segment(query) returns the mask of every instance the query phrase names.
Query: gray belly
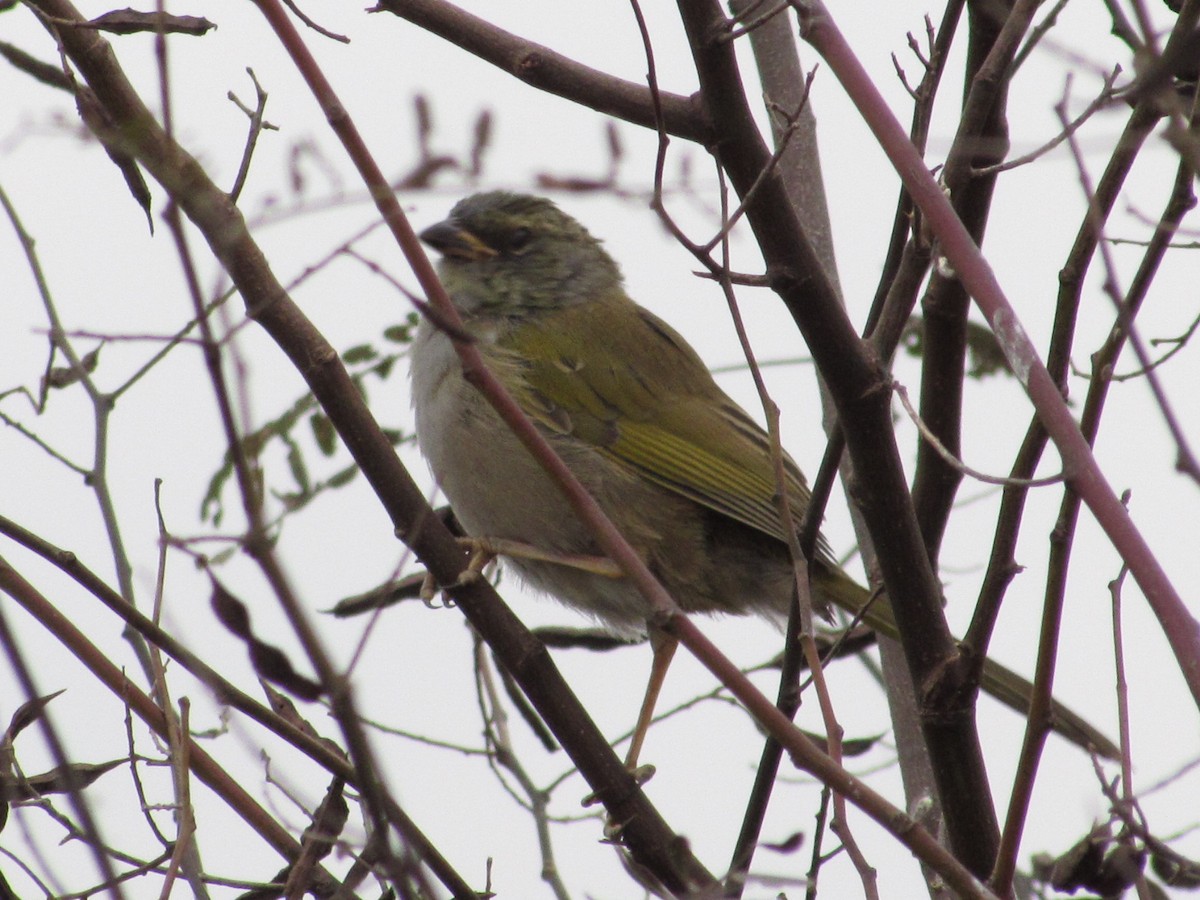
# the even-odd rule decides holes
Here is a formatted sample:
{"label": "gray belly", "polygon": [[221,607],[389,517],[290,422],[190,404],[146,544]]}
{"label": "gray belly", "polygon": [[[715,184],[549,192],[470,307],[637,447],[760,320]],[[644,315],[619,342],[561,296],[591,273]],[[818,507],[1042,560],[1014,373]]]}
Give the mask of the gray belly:
{"label": "gray belly", "polygon": [[[449,340],[423,324],[413,348],[413,400],[416,413],[417,442],[437,482],[469,535],[519,541],[553,553],[601,555],[599,548],[551,479],[507,428],[484,398],[462,378],[460,365]],[[509,561],[528,583],[626,633],[641,630],[649,606],[626,580],[597,575],[557,564],[513,558]],[[569,439],[549,435],[573,472],[610,472],[586,485],[604,504],[603,495],[613,491],[612,478],[621,478],[609,462],[597,458],[595,451]]]}

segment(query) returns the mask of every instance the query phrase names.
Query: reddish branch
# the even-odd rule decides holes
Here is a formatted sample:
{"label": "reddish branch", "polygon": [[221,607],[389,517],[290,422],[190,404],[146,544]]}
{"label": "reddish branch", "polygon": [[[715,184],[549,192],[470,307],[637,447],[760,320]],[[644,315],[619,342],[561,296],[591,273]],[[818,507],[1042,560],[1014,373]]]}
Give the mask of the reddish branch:
{"label": "reddish branch", "polygon": [[763,177],[771,157],[757,128],[742,85],[732,43],[721,40],[728,23],[716,2],[687,2],[679,5],[710,119],[719,130],[718,157],[742,199],[754,188],[745,214],[765,259],[769,280],[796,322],[830,391],[861,488],[852,491],[875,548],[880,571],[895,611],[905,657],[918,693],[922,728],[943,802],[951,845],[957,858],[979,876],[990,870],[996,825],[974,718],[974,695],[941,609],[941,589],[924,547],[892,428],[890,383],[882,360],[859,338],[825,275],[777,175]]}
{"label": "reddish branch", "polygon": [[[334,350],[286,294],[247,229],[240,212],[190,155],[169,139],[124,76],[108,43],[92,31],[65,27],[54,31],[65,51],[108,112],[125,148],[165,189],[203,235],[240,292],[251,316],[276,340],[313,391],[392,518],[397,534],[406,540],[440,583],[451,585],[454,599],[525,690],[615,820],[626,823],[623,835],[638,861],[652,869],[668,886],[681,891],[713,880],[644,796],[564,682],[543,646],[530,634],[485,581],[457,584],[466,562],[462,549],[429,508],[421,491],[398,460],[390,441],[374,420]],[[424,284],[437,282],[398,206],[384,216],[407,249],[417,248],[413,265]],[[82,21],[68,0],[37,0],[35,6],[53,21]],[[352,130],[344,109],[335,103],[325,106],[335,127]],[[358,780],[368,786],[375,778],[350,742]],[[395,200],[382,176],[372,182],[375,197]],[[291,29],[279,6],[271,6],[277,25]],[[348,738],[361,725],[343,720],[339,721]],[[311,59],[301,67],[306,77],[317,78]]]}
{"label": "reddish branch", "polygon": [[[388,11],[490,63],[531,86],[601,112],[653,129],[657,127],[654,105],[650,94],[644,85],[618,78],[581,64],[543,46],[503,30],[489,22],[441,0],[382,0],[374,11]],[[703,110],[693,97],[660,92],[662,123],[669,134],[706,144],[711,134]]]}
{"label": "reddish branch", "polygon": [[817,1],[797,3],[802,19],[802,34],[828,62],[859,109],[939,240],[939,247],[987,319],[1014,373],[1020,380],[1063,459],[1069,481],[1079,493],[1127,565],[1157,617],[1196,704],[1200,707],[1200,624],[1190,613],[1100,468],[1060,392],[1029,339],[991,269],[918,154],[857,61],[823,5]]}
{"label": "reddish branch", "polygon": [[[138,717],[166,741],[168,732],[166,717],[150,697],[143,692],[65,616],[4,560],[0,558],[0,589],[13,598],[69,648],[108,689],[131,707]],[[193,740],[188,738],[188,762],[192,771],[260,834],[276,851],[289,860],[298,858],[301,845],[259,804]],[[326,883],[331,878],[325,873]]]}
{"label": "reddish branch", "polygon": [[[591,527],[604,551],[616,561],[656,610],[656,624],[674,633],[788,749],[797,764],[832,786],[890,830],[902,841],[965,894],[975,896],[982,889],[976,880],[934,840],[930,834],[836,764],[800,732],[696,627],[678,608],[555,453],[487,369],[470,342],[455,341],[467,376],[487,397],[513,431],[552,476],[580,516]],[[438,315],[454,329],[461,327],[453,305],[436,279],[428,279],[429,265],[391,192],[349,118],[281,8],[271,0],[258,2],[322,106],[414,268]]]}

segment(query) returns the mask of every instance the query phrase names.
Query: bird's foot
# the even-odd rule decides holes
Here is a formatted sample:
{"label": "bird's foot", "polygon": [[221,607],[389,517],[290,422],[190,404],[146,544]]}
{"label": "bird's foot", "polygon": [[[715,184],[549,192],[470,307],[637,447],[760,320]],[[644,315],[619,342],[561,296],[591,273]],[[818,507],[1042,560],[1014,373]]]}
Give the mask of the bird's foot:
{"label": "bird's foot", "polygon": [[[474,583],[480,579],[486,566],[495,559],[497,554],[489,540],[466,537],[456,538],[460,546],[470,551],[467,566],[461,571],[452,587]],[[420,596],[427,606],[432,606],[439,591],[443,589],[428,571],[421,585]]]}
{"label": "bird's foot", "polygon": [[[482,577],[483,570],[498,556],[502,555],[522,559],[554,563],[610,578],[621,578],[624,574],[618,565],[607,557],[582,554],[561,553],[511,539],[490,537],[463,537],[457,539],[460,545],[471,552],[468,562],[453,586],[470,584]],[[420,596],[427,605],[431,605],[439,590],[439,586],[432,576],[427,574],[421,588]]]}

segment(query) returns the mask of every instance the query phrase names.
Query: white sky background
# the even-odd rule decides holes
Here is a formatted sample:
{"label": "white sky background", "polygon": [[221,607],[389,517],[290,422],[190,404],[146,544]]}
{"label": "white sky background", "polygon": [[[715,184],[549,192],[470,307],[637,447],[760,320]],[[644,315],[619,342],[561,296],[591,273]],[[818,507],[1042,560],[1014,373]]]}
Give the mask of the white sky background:
{"label": "white sky background", "polygon": [[[79,145],[70,99],[2,66],[0,84],[0,179],[32,236],[66,328],[110,334],[167,335],[191,315],[156,190],[154,238],[100,147]],[[414,162],[412,95],[428,94],[435,118],[434,150],[462,154],[478,111],[492,109],[496,127],[481,186],[527,189],[538,172],[602,176],[607,162],[602,117],[530,88],[398,19],[343,6],[307,10],[351,45],[306,38],[386,172],[399,175]],[[172,9],[209,16],[221,26],[207,37],[172,39],[170,63],[177,134],[222,185],[232,182],[247,126],[225,92],[253,101],[246,65],[271,95],[266,117],[282,131],[263,135],[242,205],[252,219],[268,198],[292,209],[286,162],[295,143],[312,140],[339,180],[306,163],[306,202],[315,204],[347,190],[356,198],[329,210],[269,220],[254,229],[279,277],[287,282],[375,218],[314,103],[251,3]],[[223,449],[214,406],[197,350],[185,347],[120,400],[112,421],[109,475],[144,609],[152,597],[157,555],[153,479],[163,478],[164,516],[177,535],[208,534],[196,511]],[[545,897],[532,822],[503,792],[481,759],[394,738],[376,741],[404,807],[467,879],[482,888],[485,859],[495,858],[493,886],[502,897]],[[373,719],[442,740],[480,746],[468,637],[459,614],[412,605],[389,610],[371,633],[354,681],[361,710]],[[727,863],[761,742],[746,716],[726,704],[709,704],[653,729],[644,757],[660,766],[649,795],[713,871]],[[317,612],[388,577],[405,555],[361,479],[288,521],[278,550],[333,654],[348,661],[366,626]],[[1060,268],[1081,219],[1082,197],[1074,165],[1062,151],[1001,178],[985,249],[1029,333],[1045,348]],[[1193,593],[1200,571],[1195,535],[1197,487],[1173,472],[1174,450],[1144,382],[1134,380],[1113,388],[1097,452],[1114,487],[1133,489],[1132,510],[1180,592]],[[714,367],[740,359],[722,299],[639,200],[557,196],[622,261],[631,295],[676,325]],[[813,87],[841,277],[852,319],[861,323],[874,291],[896,195],[896,177],[824,66]],[[1124,606],[1138,787],[1150,785],[1197,755],[1197,716],[1161,633],[1131,581]],[[1116,735],[1107,585],[1120,564],[1086,512],[1075,549],[1056,695]],[[10,429],[0,430],[0,510],[112,578],[111,558],[93,496],[76,476]],[[581,61],[633,80],[646,66],[632,14],[620,3],[471,3],[473,11]],[[95,763],[125,753],[120,707],[11,603],[1,607],[36,665],[39,691],[70,689],[51,706],[75,758]],[[294,296],[337,348],[372,340],[409,311],[403,296],[345,257],[308,280]],[[1086,758],[1052,738],[1022,852],[1062,852],[1106,809]],[[0,231],[0,388],[35,387],[44,365],[46,320],[18,243],[6,223]],[[1010,591],[994,647],[996,657],[1031,675],[1047,548],[1061,491],[1035,491],[1018,554],[1027,570]],[[833,3],[832,12],[903,122],[910,108],[888,55],[896,52],[915,83],[919,65],[906,51],[905,32],[923,33],[922,5]],[[573,650],[555,657],[606,735],[617,736],[632,724],[650,655],[643,647],[601,656]],[[1092,97],[1100,78],[1067,54],[1046,47],[1029,64],[1011,104],[1014,154],[1030,151],[1057,131],[1053,108],[1071,71],[1076,110]],[[970,465],[997,475],[1007,471],[1031,413],[1015,382],[994,378],[968,386],[964,447]],[[164,621],[183,639],[253,693],[243,646],[213,622],[206,583],[183,556],[171,557]],[[955,513],[942,555],[951,617],[961,630],[982,577],[997,497],[969,480],[959,497],[985,499]],[[634,896],[594,820],[554,831],[560,868],[575,896]],[[200,846],[210,872],[268,879],[280,861],[199,789]],[[253,426],[275,416],[302,391],[302,383],[271,342],[250,325],[239,341]],[[811,474],[824,448],[811,366],[766,372],[784,415],[785,446]],[[2,553],[133,673],[117,622],[51,568],[2,541]],[[1176,156],[1155,136],[1120,203],[1115,235],[1145,238],[1168,195]],[[53,395],[48,413],[35,420],[20,397],[4,398],[0,407],[82,464],[91,457],[91,411],[78,388]],[[1146,338],[1179,335],[1197,313],[1195,255],[1170,256],[1138,325]],[[262,788],[261,730],[235,720],[231,733],[209,747],[298,831],[306,821],[275,788]],[[831,670],[839,714],[849,737],[879,734],[889,727],[879,693],[853,661]],[[739,296],[761,359],[803,353],[790,319],[769,292],[742,290]],[[851,822],[889,897],[915,896],[921,889],[917,867],[860,814]],[[979,722],[1002,815],[1020,738],[1015,717],[983,699]],[[256,570],[239,558],[218,574],[252,608],[256,630],[302,659]],[[689,93],[695,82],[674,11],[647,5],[663,89]],[[735,660],[749,666],[777,652],[777,635],[761,622],[710,619],[702,625]],[[714,227],[715,183],[703,151],[673,140],[669,176],[685,154],[709,210],[682,196],[669,205],[697,237]],[[1077,3],[1053,34],[1087,59],[1125,59],[1092,11]],[[811,830],[816,793],[792,777],[775,795],[765,840]],[[1193,442],[1200,442],[1193,392],[1200,371],[1191,348],[1158,372]],[[1195,821],[1195,778],[1146,800],[1154,832],[1169,835]],[[1074,362],[1082,368],[1109,328],[1112,310],[1093,265]],[[102,822],[145,830],[131,812],[127,769],[118,769],[88,792]],[[652,174],[654,137],[620,123],[626,155],[618,182],[632,193],[645,192]],[[0,835],[0,845],[26,855],[18,825],[35,830],[41,853],[91,870],[86,855],[63,850],[39,813],[27,810]],[[110,389],[133,373],[158,344],[134,340],[106,344],[95,380]],[[151,37],[113,38],[119,59],[152,106],[157,92]],[[402,197],[417,227],[436,222],[469,187],[450,176],[435,192]],[[51,61],[55,48],[26,10],[0,16],[0,37]],[[711,677],[681,652],[672,670],[661,709],[711,689]],[[274,773],[314,806],[328,779],[276,747]],[[1095,178],[1126,115],[1120,110],[1096,118],[1080,134]],[[504,592],[527,624],[585,624],[577,615],[506,586]],[[563,754],[546,757],[517,720],[511,726],[527,767],[543,785],[569,767]],[[399,371],[370,400],[385,425],[409,422],[407,386]],[[398,250],[378,234],[358,248],[412,288],[415,284]],[[218,724],[205,691],[176,667],[174,690],[193,699],[196,729]],[[846,860],[823,870],[825,896],[855,896],[858,881]],[[836,550],[853,546],[844,500],[836,493],[825,529]],[[797,876],[808,867],[808,846],[795,856],[758,855],[759,871]],[[556,791],[554,813],[575,816],[586,787],[576,777]],[[27,772],[51,766],[31,730],[17,744]],[[940,116],[926,159],[936,165],[949,148],[953,115]],[[721,384],[757,415],[757,401],[747,375],[721,375]],[[0,723],[23,700],[7,669],[0,668]],[[870,782],[902,804],[897,772],[885,766]],[[755,271],[754,245],[744,234],[735,241],[736,268]],[[883,747],[850,767],[864,773],[890,760]],[[1126,286],[1140,248],[1117,247]],[[960,70],[951,67],[941,101],[952,112]],[[2,856],[0,868],[23,896],[32,891]],[[902,358],[897,377],[916,389],[917,367]],[[318,729],[337,734],[318,706],[305,708]],[[228,492],[226,534],[237,532],[237,502]],[[413,448],[403,455],[419,478],[428,478]],[[820,731],[816,710],[805,706],[800,724]],[[912,456],[912,428],[902,424],[901,448]],[[64,884],[80,887],[91,879],[62,871]],[[146,839],[105,832],[120,847]],[[205,289],[221,281],[205,259]],[[84,3],[89,17],[110,7]],[[1200,855],[1194,838],[1178,849]],[[1051,451],[1042,474],[1058,470]]]}

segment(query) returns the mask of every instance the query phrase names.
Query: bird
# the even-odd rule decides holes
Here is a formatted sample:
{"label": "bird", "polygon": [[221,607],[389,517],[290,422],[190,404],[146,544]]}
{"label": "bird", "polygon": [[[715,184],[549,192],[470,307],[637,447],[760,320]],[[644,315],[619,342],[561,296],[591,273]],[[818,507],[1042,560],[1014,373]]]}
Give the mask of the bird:
{"label": "bird", "polygon": [[[420,239],[439,254],[438,275],[484,361],[668,592],[686,613],[758,614],[777,621],[785,620],[795,592],[795,575],[777,502],[777,482],[768,438],[762,427],[720,388],[698,354],[675,329],[628,296],[619,265],[587,229],[546,197],[491,190],[460,199],[447,218],[421,231]],[[653,609],[631,582],[616,572],[557,486],[465,377],[449,330],[426,315],[418,326],[411,349],[410,372],[417,444],[461,525],[482,546],[499,552],[528,584],[627,636],[649,631],[654,654],[650,680],[625,762],[634,770],[675,642],[648,622]],[[899,633],[886,596],[874,597],[839,566],[823,538],[809,566],[814,609],[843,608],[890,638]],[[981,687],[1020,711],[1028,711],[1033,685],[989,658],[982,668]],[[1111,741],[1081,717],[1056,702],[1052,726],[1073,742],[1108,756],[1117,754]],[[802,520],[811,495],[799,466],[784,454],[786,489],[794,522]]]}

